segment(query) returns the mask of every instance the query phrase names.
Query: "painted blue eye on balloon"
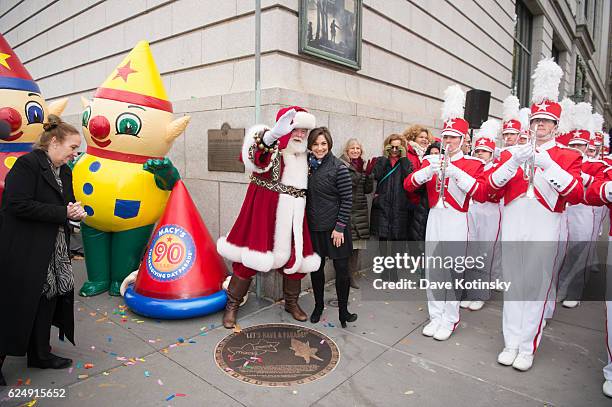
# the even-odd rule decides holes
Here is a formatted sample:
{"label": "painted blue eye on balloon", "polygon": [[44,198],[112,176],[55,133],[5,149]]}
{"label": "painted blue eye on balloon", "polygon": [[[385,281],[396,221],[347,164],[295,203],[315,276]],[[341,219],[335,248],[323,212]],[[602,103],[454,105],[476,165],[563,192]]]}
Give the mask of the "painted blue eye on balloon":
{"label": "painted blue eye on balloon", "polygon": [[31,101],[26,104],[25,109],[26,114],[28,122],[28,124],[39,123],[43,123],[44,117],[44,112],[42,107],[39,103],[34,101]]}

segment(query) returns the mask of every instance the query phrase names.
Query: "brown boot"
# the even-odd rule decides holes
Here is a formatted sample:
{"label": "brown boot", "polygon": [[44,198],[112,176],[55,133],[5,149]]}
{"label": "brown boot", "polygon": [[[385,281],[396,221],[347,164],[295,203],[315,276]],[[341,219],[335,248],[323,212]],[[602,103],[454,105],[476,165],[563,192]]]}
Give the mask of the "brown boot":
{"label": "brown boot", "polygon": [[243,279],[234,274],[231,278],[226,292],[227,294],[227,301],[225,311],[223,317],[223,324],[225,328],[230,329],[235,327],[238,309],[244,297],[247,293],[251,283],[251,279]]}
{"label": "brown boot", "polygon": [[298,300],[301,289],[301,280],[297,279],[289,279],[284,274],[283,279],[283,288],[285,304],[285,310],[290,313],[295,320],[300,321],[305,321],[309,318],[304,311],[299,307]]}

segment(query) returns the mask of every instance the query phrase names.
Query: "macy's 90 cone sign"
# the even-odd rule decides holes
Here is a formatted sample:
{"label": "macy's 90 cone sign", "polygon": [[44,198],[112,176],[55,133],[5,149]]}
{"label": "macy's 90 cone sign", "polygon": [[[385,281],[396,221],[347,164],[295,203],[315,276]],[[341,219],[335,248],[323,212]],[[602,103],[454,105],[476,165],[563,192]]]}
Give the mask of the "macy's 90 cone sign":
{"label": "macy's 90 cone sign", "polygon": [[150,240],[134,286],[129,286],[125,292],[125,302],[132,311],[148,317],[168,319],[183,319],[213,313],[224,308],[226,301],[226,294],[222,287],[226,274],[226,269],[222,259],[217,253],[216,246],[183,182],[179,180],[174,186],[163,215]]}

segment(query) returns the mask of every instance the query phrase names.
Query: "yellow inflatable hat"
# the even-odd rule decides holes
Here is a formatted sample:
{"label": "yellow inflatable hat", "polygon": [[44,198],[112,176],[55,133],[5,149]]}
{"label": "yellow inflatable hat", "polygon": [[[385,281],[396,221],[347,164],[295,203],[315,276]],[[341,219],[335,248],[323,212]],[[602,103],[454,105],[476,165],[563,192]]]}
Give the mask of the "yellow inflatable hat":
{"label": "yellow inflatable hat", "polygon": [[136,104],[170,112],[172,112],[172,105],[167,95],[152,55],[148,42],[143,40],[138,43],[98,89],[93,98],[107,99]]}

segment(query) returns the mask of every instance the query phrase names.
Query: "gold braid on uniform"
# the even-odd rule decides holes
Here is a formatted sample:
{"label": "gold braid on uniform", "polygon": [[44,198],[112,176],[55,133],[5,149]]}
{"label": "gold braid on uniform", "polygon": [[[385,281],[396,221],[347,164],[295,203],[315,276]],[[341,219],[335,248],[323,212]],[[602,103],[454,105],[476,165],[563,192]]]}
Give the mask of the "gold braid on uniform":
{"label": "gold braid on uniform", "polygon": [[250,178],[252,183],[270,190],[274,192],[286,194],[296,198],[305,198],[306,194],[306,190],[297,188],[283,184],[277,181],[265,180],[258,177],[251,173]]}

